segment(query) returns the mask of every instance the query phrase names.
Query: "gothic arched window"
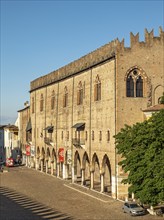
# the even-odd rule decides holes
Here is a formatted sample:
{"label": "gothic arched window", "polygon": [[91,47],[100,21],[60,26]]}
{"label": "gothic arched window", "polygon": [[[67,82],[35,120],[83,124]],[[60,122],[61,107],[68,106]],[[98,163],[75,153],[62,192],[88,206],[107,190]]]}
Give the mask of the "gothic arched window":
{"label": "gothic arched window", "polygon": [[83,87],[81,82],[79,82],[77,93],[77,105],[79,105],[83,104]]}
{"label": "gothic arched window", "polygon": [[129,97],[143,97],[143,76],[142,78],[141,71],[139,69],[135,68],[131,70],[128,74],[126,80],[126,96]]}

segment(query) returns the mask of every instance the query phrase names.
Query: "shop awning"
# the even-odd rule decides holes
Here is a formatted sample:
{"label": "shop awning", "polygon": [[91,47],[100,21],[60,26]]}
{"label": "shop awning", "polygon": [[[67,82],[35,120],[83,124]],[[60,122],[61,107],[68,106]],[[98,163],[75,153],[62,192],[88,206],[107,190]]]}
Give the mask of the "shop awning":
{"label": "shop awning", "polygon": [[76,123],[76,124],[72,126],[72,128],[76,128],[78,130],[84,130],[85,126],[85,123]]}
{"label": "shop awning", "polygon": [[26,129],[27,133],[28,132],[32,130],[31,119],[29,119]]}
{"label": "shop awning", "polygon": [[48,126],[43,130],[47,130],[49,132],[53,132],[53,130],[54,126]]}

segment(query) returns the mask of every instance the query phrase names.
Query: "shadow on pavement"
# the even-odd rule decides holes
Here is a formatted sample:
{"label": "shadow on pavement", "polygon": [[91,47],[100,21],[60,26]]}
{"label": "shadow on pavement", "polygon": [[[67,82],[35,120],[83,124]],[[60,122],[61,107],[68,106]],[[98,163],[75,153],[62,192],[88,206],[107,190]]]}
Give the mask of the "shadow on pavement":
{"label": "shadow on pavement", "polygon": [[73,220],[73,218],[67,215],[56,210],[50,208],[36,201],[35,201],[28,197],[9,188],[4,187],[0,187],[0,219],[6,220],[4,219],[28,220],[50,219],[67,220]]}

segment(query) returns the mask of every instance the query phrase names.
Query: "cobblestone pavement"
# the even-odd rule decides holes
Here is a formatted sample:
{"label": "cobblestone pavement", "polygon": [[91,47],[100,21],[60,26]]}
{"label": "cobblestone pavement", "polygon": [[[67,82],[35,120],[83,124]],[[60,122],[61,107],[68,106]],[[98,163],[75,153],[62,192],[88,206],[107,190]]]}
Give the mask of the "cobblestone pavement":
{"label": "cobblestone pavement", "polygon": [[39,171],[25,167],[17,167],[9,168],[9,172],[4,172],[0,174],[0,219],[3,220],[13,219],[17,220],[32,219],[43,219],[76,220],[130,220],[135,218],[137,220],[154,220],[163,219],[160,217],[152,216],[148,214],[144,216],[131,217],[127,214],[123,213],[121,208],[123,203],[121,201],[117,201],[109,197],[99,193],[90,190],[75,184],[70,183],[70,181],[65,181]]}

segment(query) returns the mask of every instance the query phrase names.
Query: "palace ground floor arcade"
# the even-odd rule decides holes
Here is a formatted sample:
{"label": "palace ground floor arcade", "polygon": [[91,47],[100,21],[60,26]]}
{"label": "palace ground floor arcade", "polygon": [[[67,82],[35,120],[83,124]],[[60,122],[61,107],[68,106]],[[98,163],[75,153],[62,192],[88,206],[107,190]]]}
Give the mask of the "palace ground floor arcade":
{"label": "palace ground floor arcade", "polygon": [[48,174],[53,175],[59,178],[70,180],[72,183],[76,183],[86,187],[92,190],[95,190],[109,195],[116,199],[118,193],[118,189],[117,185],[118,183],[118,179],[115,174],[116,170],[112,170],[112,165],[109,156],[105,153],[101,156],[96,153],[92,153],[91,159],[89,159],[88,152],[83,150],[78,150],[78,149],[74,151],[73,156],[69,149],[61,151],[59,150],[56,154],[56,150],[52,147],[47,149],[43,148],[37,147],[35,156],[27,158],[28,164],[29,166]]}

